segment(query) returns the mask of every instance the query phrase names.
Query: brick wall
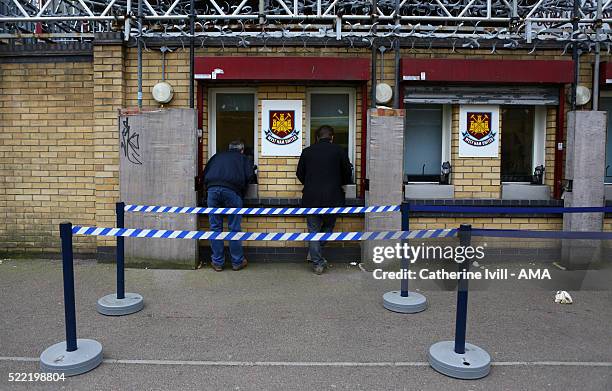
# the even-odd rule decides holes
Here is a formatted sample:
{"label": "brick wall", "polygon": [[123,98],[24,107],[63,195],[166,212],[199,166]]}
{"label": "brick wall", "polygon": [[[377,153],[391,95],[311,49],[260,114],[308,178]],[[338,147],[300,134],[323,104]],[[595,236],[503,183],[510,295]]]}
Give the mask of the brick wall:
{"label": "brick wall", "polygon": [[503,130],[501,114],[500,110],[498,135],[499,139],[499,157],[495,158],[459,158],[459,105],[453,105],[452,110],[451,141],[451,163],[453,167],[452,182],[455,186],[455,198],[500,198],[501,189],[500,184],[501,152],[501,142],[503,142]]}
{"label": "brick wall", "polygon": [[[57,63],[0,64],[0,252],[56,252],[59,246],[59,223],[68,220],[82,224],[95,224],[96,201],[94,180],[96,171],[93,152],[94,136],[91,125],[93,117],[93,77],[92,64],[88,62],[55,62]],[[95,239],[88,237],[76,237],[74,243],[77,251],[94,253],[95,249]]]}
{"label": "brick wall", "polygon": [[[14,64],[2,63],[0,69],[0,252],[59,251],[58,225],[63,219],[85,225],[114,226],[114,203],[119,199],[117,108],[137,106],[136,49],[109,45],[96,45],[94,49],[92,62],[61,62]],[[499,164],[459,163],[453,146],[455,178],[464,182],[457,183],[457,197],[495,198],[499,196]],[[259,161],[262,197],[299,197],[300,187],[293,175],[297,158],[263,158]],[[370,57],[368,49],[236,48],[197,48],[197,56],[227,55],[326,56]],[[557,229],[561,227],[560,219],[433,219],[417,218],[412,221],[413,228],[427,228],[455,226],[462,222],[471,222],[476,226],[515,228]],[[401,50],[403,57],[435,58],[568,59],[557,51],[529,54],[525,51],[498,50],[494,55],[486,51],[464,50],[454,54],[449,50],[405,49]],[[166,79],[175,88],[175,97],[168,107],[187,107],[189,79],[188,50],[179,49],[167,55]],[[143,54],[143,98],[145,108],[157,107],[150,94],[151,87],[162,78],[161,53],[155,49],[146,49]],[[244,230],[272,231],[305,230],[305,222],[299,218],[257,218],[245,218]],[[256,85],[258,99],[304,98],[309,85],[277,84]],[[556,114],[556,108],[548,108],[546,125],[546,184],[553,185]],[[361,88],[356,86],[356,177],[360,179],[361,113],[362,103]],[[114,244],[114,239],[75,237],[75,246],[79,252],[94,252],[97,246]],[[591,86],[591,56],[583,56],[580,69],[580,83]],[[393,52],[386,52],[382,80],[394,85]],[[346,217],[339,220],[337,230],[362,230],[362,219],[355,217]],[[208,158],[207,95],[205,90],[203,107],[204,129],[204,158]],[[457,136],[458,106],[453,111],[453,135]],[[605,230],[612,230],[612,219],[606,219]],[[280,245],[255,243],[250,245]]]}
{"label": "brick wall", "polygon": [[[125,49],[121,46],[106,45],[102,46],[94,46],[93,72],[94,76],[93,97],[93,125],[94,137],[95,181],[96,202],[95,207],[95,221],[98,226],[111,227],[116,225],[115,210],[115,204],[119,199],[119,147],[118,110],[123,107],[125,84],[123,77],[125,73],[124,62]],[[114,245],[115,238],[97,237],[98,246]]]}

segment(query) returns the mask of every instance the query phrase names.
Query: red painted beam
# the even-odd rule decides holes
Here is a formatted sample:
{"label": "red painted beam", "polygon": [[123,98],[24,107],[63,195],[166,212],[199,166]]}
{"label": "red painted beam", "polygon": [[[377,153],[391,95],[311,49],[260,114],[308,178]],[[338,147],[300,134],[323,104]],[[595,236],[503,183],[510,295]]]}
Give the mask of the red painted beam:
{"label": "red painted beam", "polygon": [[225,56],[213,56],[209,57],[195,57],[195,79],[212,80],[286,81],[332,80],[337,81],[367,81],[370,77],[370,60],[366,58],[312,57],[255,57]]}
{"label": "red painted beam", "polygon": [[604,62],[600,63],[600,84],[603,85],[612,85],[612,62]]}
{"label": "red painted beam", "polygon": [[475,60],[453,59],[420,59],[404,58],[401,62],[401,74],[404,81],[462,82],[503,83],[546,83],[563,84],[572,82],[574,70],[572,61],[560,60]]}

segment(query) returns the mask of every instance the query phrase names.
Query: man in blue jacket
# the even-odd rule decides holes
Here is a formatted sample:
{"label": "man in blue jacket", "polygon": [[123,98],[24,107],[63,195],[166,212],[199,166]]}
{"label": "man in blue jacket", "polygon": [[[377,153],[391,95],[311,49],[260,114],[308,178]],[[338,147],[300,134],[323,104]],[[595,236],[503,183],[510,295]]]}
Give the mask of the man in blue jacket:
{"label": "man in blue jacket", "polygon": [[[207,163],[203,174],[204,182],[207,188],[207,206],[215,208],[241,208],[243,204],[243,199],[249,183],[254,176],[254,167],[252,162],[244,153],[244,143],[239,140],[230,143],[228,151],[215,154]],[[243,253],[241,242],[237,241],[229,241],[229,247],[232,263],[232,270],[237,271],[243,269],[248,263]],[[216,271],[222,271],[225,260],[224,251],[224,244],[222,240],[211,240],[212,257],[211,266]],[[209,213],[210,229],[217,232],[223,232],[223,215]],[[241,229],[241,215],[228,215],[228,226],[230,231],[238,233]]]}

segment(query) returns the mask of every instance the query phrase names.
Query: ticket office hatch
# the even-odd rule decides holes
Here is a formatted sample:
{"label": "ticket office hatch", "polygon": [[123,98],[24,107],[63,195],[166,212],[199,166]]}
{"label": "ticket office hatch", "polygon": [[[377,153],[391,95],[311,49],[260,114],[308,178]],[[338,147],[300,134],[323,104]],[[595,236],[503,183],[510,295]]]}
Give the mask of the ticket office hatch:
{"label": "ticket office hatch", "polygon": [[[234,140],[243,140],[245,147],[245,155],[251,158],[255,166],[258,162],[257,125],[257,103],[256,90],[248,88],[215,88],[209,90],[208,103],[208,116],[209,120],[208,127],[209,131],[208,138],[208,158],[212,157],[215,153],[228,150],[229,144]],[[245,198],[257,198],[257,185],[256,180],[251,184]]]}

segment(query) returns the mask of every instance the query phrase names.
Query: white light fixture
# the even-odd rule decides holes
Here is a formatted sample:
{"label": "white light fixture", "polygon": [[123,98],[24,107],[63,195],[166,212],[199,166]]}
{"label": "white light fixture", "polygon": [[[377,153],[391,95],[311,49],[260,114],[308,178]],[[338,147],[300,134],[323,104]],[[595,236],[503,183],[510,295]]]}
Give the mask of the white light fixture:
{"label": "white light fixture", "polygon": [[385,104],[391,101],[393,95],[393,91],[390,85],[386,83],[378,83],[376,87],[376,99],[377,103],[381,104]]}
{"label": "white light fixture", "polygon": [[580,85],[578,85],[576,89],[576,105],[581,106],[587,104],[591,99],[591,90],[587,87]]}
{"label": "white light fixture", "polygon": [[173,88],[169,83],[165,82],[156,83],[152,89],[152,95],[155,101],[161,104],[165,104],[171,101],[173,97]]}

